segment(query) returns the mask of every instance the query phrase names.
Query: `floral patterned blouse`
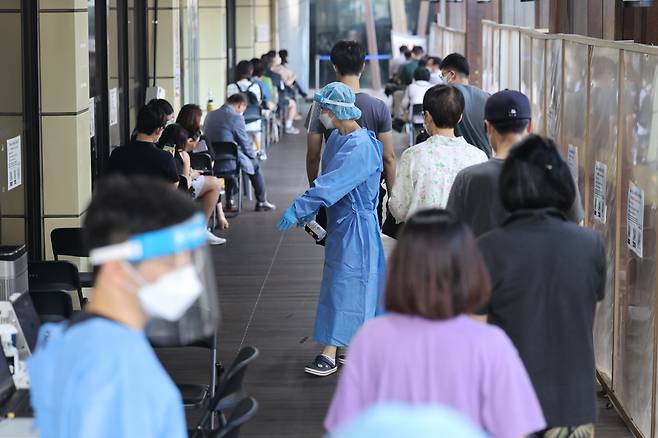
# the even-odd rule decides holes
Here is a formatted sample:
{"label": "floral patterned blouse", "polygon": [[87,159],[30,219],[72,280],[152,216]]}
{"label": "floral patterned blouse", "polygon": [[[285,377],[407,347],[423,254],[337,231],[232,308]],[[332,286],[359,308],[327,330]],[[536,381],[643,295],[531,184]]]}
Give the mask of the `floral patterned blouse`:
{"label": "floral patterned blouse", "polygon": [[447,137],[434,135],[424,142],[411,147],[404,151],[398,164],[396,180],[389,201],[389,208],[397,223],[405,222],[409,217],[419,210],[431,208],[445,208],[453,182],[457,174],[465,168],[488,160],[484,152],[466,142],[463,137]]}

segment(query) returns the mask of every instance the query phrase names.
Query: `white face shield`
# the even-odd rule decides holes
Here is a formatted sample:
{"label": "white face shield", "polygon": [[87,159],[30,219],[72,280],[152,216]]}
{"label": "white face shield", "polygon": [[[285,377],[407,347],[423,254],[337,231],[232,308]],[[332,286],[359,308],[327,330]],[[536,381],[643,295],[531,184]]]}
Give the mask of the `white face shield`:
{"label": "white face shield", "polygon": [[355,107],[355,103],[340,102],[325,98],[317,92],[314,97],[314,101],[309,112],[304,125],[308,133],[311,133],[316,126],[320,123],[327,129],[332,129],[334,126],[326,126],[330,123],[327,117],[323,116],[322,109],[327,107],[325,105],[333,105],[341,107],[350,108]]}
{"label": "white face shield", "polygon": [[[118,244],[95,249],[90,252],[90,260],[95,266],[111,261],[126,261],[128,268],[139,285],[137,292],[143,311],[151,318],[146,328],[146,335],[155,346],[170,346],[187,345],[213,336],[219,321],[219,311],[214,272],[207,246],[206,221],[200,213],[185,222],[166,228],[133,236],[126,241]],[[158,260],[172,264],[171,269],[155,281],[147,282],[133,266],[149,260]]]}

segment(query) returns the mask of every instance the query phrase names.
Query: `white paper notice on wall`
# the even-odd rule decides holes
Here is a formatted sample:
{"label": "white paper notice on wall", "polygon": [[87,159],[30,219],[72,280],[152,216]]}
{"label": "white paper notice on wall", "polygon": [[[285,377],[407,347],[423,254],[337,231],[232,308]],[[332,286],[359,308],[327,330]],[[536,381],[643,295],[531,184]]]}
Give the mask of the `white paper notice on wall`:
{"label": "white paper notice on wall", "polygon": [[258,24],[256,27],[256,42],[268,42],[270,39],[270,28],[269,24],[265,23],[266,24]]}
{"label": "white paper notice on wall", "polygon": [[633,182],[629,182],[627,216],[627,242],[630,249],[641,258],[643,253],[643,228],[644,206],[644,192],[637,186]]}
{"label": "white paper notice on wall", "polygon": [[569,144],[567,154],[567,163],[575,182],[577,189],[578,183],[578,148],[571,144]]}
{"label": "white paper notice on wall", "polygon": [[22,184],[22,166],[21,140],[20,136],[7,140],[7,155],[8,177],[8,190],[14,189]]}
{"label": "white paper notice on wall", "polygon": [[113,88],[109,90],[109,120],[110,126],[116,125],[118,122],[118,88]]}
{"label": "white paper notice on wall", "polygon": [[594,171],[593,205],[593,218],[604,225],[606,222],[607,207],[606,203],[607,189],[607,165],[596,160]]}
{"label": "white paper notice on wall", "polygon": [[93,138],[95,135],[95,100],[93,97],[89,99],[89,118],[90,138]]}

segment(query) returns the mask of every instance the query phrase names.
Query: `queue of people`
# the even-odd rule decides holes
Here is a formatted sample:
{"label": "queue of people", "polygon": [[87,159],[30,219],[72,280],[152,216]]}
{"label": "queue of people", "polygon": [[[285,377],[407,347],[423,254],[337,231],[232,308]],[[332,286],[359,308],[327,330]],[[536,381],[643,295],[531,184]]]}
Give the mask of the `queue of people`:
{"label": "queue of people", "polygon": [[[338,42],[331,57],[339,82],[327,85],[315,95],[316,110],[309,113],[307,169],[310,188],[285,211],[277,228],[287,230],[315,220],[324,208],[328,217],[324,272],[315,325],[315,338],[323,347],[322,353],[304,368],[307,373],[326,377],[344,366],[324,426],[337,436],[369,409],[392,402],[421,406],[438,404],[456,410],[492,437],[593,437],[596,418],[594,359],[592,337],[594,313],[605,291],[605,249],[598,233],[577,226],[583,215],[577,188],[555,142],[532,134],[530,103],[522,93],[506,89],[491,96],[469,84],[469,63],[459,54],[423,61],[420,50],[411,51],[408,62],[397,60],[402,78],[413,70],[417,80],[408,82],[405,101],[420,100],[427,139],[405,150],[389,185],[388,209],[403,228],[388,265],[385,286],[381,286],[384,272],[379,231],[370,213],[377,208],[374,175],[386,166],[385,145],[377,141],[379,125],[365,115],[358,81],[363,63],[352,62],[358,43]],[[440,69],[440,85],[431,85],[432,74],[426,65]],[[323,172],[317,174],[324,139]],[[547,362],[547,357],[563,357],[559,362]],[[414,89],[426,88],[419,100]],[[569,245],[559,243],[568,235]]]}

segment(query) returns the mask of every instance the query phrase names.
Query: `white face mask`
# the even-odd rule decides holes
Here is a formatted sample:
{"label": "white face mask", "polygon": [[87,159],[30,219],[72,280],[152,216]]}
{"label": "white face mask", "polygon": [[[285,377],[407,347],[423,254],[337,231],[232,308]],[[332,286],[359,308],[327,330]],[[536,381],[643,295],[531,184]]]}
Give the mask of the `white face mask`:
{"label": "white face mask", "polygon": [[191,265],[189,265],[166,274],[153,283],[147,284],[137,273],[138,280],[142,285],[137,292],[138,298],[145,313],[152,318],[158,318],[170,321],[178,321],[184,314],[199,297],[203,290],[203,286],[195,268]]}
{"label": "white face mask", "polygon": [[321,113],[318,117],[319,120],[322,124],[327,130],[334,129],[334,126],[333,121],[330,116],[326,113]]}

